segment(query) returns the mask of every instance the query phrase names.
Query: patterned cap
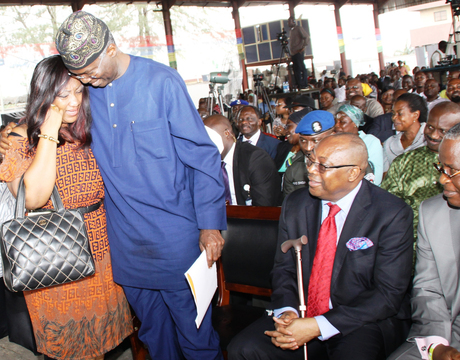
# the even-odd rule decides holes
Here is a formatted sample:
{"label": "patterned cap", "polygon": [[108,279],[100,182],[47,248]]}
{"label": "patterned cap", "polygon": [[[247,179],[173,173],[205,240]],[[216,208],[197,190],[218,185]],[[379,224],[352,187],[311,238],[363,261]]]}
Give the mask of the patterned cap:
{"label": "patterned cap", "polygon": [[107,26],[103,21],[84,11],[77,11],[70,15],[63,23],[60,27],[56,35],[55,42],[56,47],[61,56],[64,63],[69,70],[79,70],[89,65],[95,61],[103,51],[108,43],[109,35],[109,30]]}
{"label": "patterned cap", "polygon": [[362,110],[355,106],[347,104],[343,104],[338,110],[338,112],[342,112],[346,114],[358,127],[364,125],[364,114]]}
{"label": "patterned cap", "polygon": [[334,128],[335,124],[334,116],[330,113],[326,111],[322,110],[316,110],[308,113],[304,116],[296,128],[295,132],[304,135],[316,135],[324,132],[328,130]]}

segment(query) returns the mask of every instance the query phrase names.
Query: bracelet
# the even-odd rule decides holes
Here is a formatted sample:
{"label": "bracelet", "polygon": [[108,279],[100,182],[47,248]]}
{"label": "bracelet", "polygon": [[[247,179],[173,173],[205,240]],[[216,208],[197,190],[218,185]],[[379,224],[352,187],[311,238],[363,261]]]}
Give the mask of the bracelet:
{"label": "bracelet", "polygon": [[433,360],[433,353],[435,348],[439,345],[441,345],[441,343],[432,343],[428,348],[428,358],[429,360]]}
{"label": "bracelet", "polygon": [[61,143],[60,142],[59,140],[52,137],[48,135],[44,134],[39,134],[38,136],[39,138],[43,138],[51,141],[56,143],[57,144]]}

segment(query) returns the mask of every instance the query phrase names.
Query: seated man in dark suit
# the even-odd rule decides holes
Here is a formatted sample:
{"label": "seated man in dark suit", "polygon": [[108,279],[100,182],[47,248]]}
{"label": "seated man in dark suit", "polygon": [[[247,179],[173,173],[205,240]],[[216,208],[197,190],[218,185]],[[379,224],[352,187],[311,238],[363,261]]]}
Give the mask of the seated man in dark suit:
{"label": "seated man in dark suit", "polygon": [[237,116],[237,126],[241,135],[238,140],[243,142],[247,142],[263,149],[269,154],[272,159],[275,159],[277,152],[277,147],[280,142],[279,140],[265,134],[261,132],[260,128],[262,124],[262,118],[258,109],[252,106],[243,106],[240,110]]}
{"label": "seated man in dark suit", "polygon": [[237,142],[233,134],[229,120],[225,117],[220,115],[214,115],[205,119],[204,123],[212,141],[216,144],[221,154],[223,164],[225,164],[224,178],[224,182],[228,181],[228,185],[224,184],[229,191],[226,195],[229,204],[238,205],[269,206],[276,206],[280,205],[281,193],[281,181],[274,163],[268,154],[263,150],[259,148],[243,142]]}
{"label": "seated man in dark suit", "polygon": [[[229,345],[229,359],[303,359],[303,345],[307,344],[309,359],[358,360],[384,359],[403,341],[409,326],[410,312],[408,290],[411,275],[412,255],[412,209],[403,201],[363,179],[367,165],[368,154],[365,144],[357,135],[343,133],[329,136],[321,140],[307,159],[309,187],[289,194],[285,199],[279,223],[279,240],[272,277],[272,309],[275,309],[273,318],[265,317],[257,321],[241,332]],[[308,236],[308,244],[302,247],[304,291],[306,299],[306,318],[299,318],[297,311],[299,303],[294,248],[283,254],[280,247],[285,240],[298,238],[304,235]]]}

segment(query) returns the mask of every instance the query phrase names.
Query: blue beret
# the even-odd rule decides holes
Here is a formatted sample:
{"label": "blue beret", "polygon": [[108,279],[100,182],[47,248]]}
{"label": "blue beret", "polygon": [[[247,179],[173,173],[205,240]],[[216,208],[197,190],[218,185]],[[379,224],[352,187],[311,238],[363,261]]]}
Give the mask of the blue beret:
{"label": "blue beret", "polygon": [[249,103],[247,101],[243,100],[236,100],[230,103],[231,108],[232,107],[236,105],[249,105]]}
{"label": "blue beret", "polygon": [[322,110],[316,110],[310,112],[303,117],[299,123],[295,131],[297,133],[305,135],[314,135],[319,134],[332,128],[335,126],[334,116],[330,113],[326,111]]}

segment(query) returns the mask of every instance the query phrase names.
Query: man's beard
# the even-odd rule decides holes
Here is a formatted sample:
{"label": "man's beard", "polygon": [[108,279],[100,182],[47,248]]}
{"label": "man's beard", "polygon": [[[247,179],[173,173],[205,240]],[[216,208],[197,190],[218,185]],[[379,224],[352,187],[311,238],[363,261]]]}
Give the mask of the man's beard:
{"label": "man's beard", "polygon": [[460,94],[452,94],[451,99],[452,102],[456,103],[460,103]]}

